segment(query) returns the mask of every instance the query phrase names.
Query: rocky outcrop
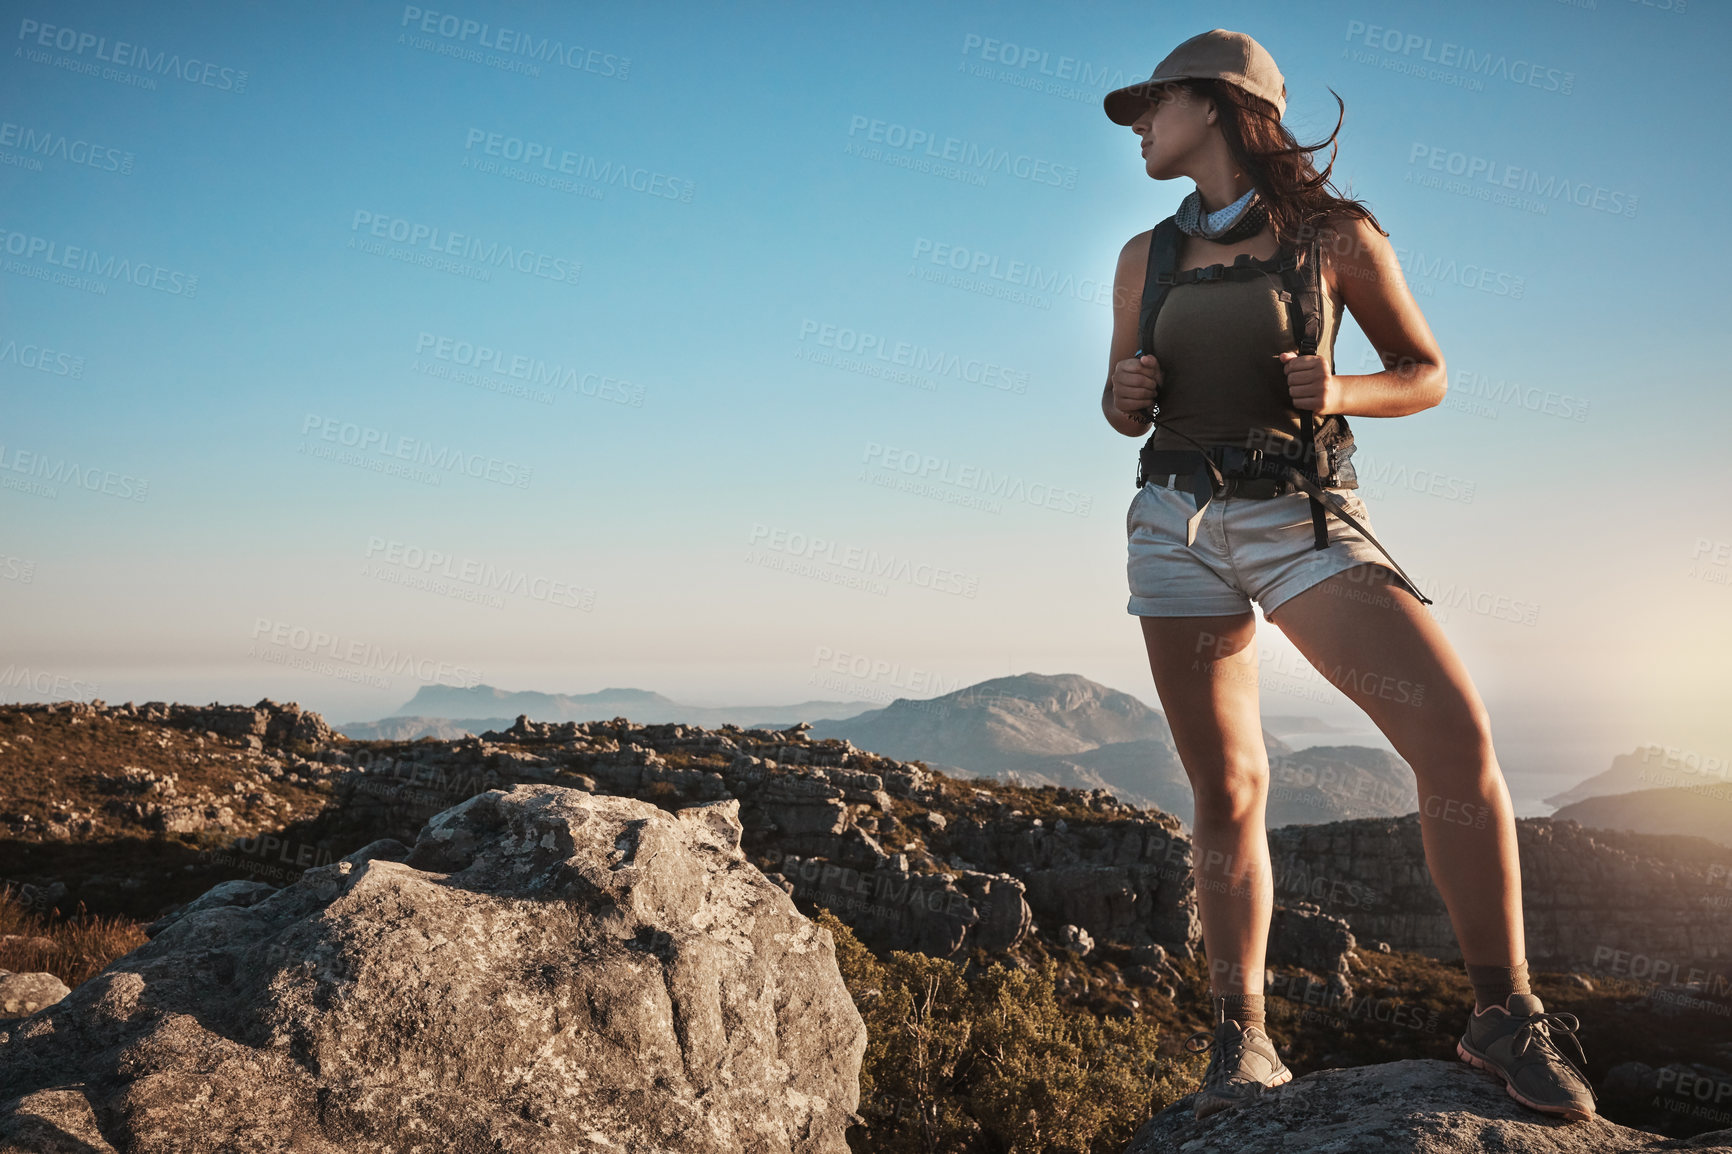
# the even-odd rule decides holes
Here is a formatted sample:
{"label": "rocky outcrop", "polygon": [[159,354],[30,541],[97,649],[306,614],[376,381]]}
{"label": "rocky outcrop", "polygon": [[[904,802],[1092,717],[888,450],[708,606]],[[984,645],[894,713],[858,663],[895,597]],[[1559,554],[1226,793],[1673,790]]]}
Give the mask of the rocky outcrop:
{"label": "rocky outcrop", "polygon": [[1684,1139],[1668,1139],[1596,1118],[1573,1124],[1538,1114],[1511,1100],[1501,1082],[1462,1063],[1410,1060],[1350,1069],[1331,1069],[1305,1076],[1265,1094],[1254,1103],[1220,1112],[1198,1123],[1192,1115],[1193,1097],[1185,1097],[1141,1127],[1124,1154],[1236,1154],[1279,1150],[1285,1154],[1460,1154],[1469,1151],[1497,1151],[1507,1154],[1639,1154],[1666,1151],[1732,1151],[1732,1129]]}
{"label": "rocky outcrop", "polygon": [[877,950],[910,949],[941,957],[951,957],[973,948],[998,953],[1015,947],[1033,929],[1033,916],[1026,902],[1023,882],[1009,875],[962,870],[951,873],[918,873],[910,871],[903,860],[891,860],[875,870],[862,871],[820,858],[785,858],[775,867],[789,892],[806,902],[827,908],[844,920],[864,943]]}
{"label": "rocky outcrop", "polygon": [[[512,725],[453,741],[299,743],[330,732],[316,716],[266,701],[256,706],[96,706],[72,703],[37,708],[44,725],[3,727],[20,744],[35,732],[32,767],[85,766],[62,782],[95,816],[95,838],[144,830],[179,853],[147,882],[135,871],[78,875],[53,869],[54,854],[16,881],[36,892],[61,883],[67,905],[93,898],[148,922],[240,869],[276,884],[380,837],[409,842],[432,815],[487,789],[542,783],[650,801],[667,810],[733,798],[739,802],[745,853],[811,913],[830,907],[875,949],[915,950],[943,957],[1012,950],[1034,933],[1050,948],[1070,948],[1086,934],[1091,956],[1123,960],[1123,951],[1154,945],[1177,958],[1191,957],[1200,943],[1188,838],[1176,817],[1124,804],[1105,790],[978,788],[834,738],[817,739],[806,722],[780,729],[640,724],[627,720],[541,723],[520,715]],[[1076,740],[1100,740],[1149,721],[1129,700],[1097,699],[1060,679],[1027,708],[1087,715]],[[72,820],[85,809],[62,808],[28,829],[73,840]],[[1323,981],[1343,970],[1341,950],[1291,962]],[[137,764],[98,766],[81,756],[130,742]],[[1276,901],[1311,900],[1309,889],[1282,886]],[[1278,922],[1272,946],[1283,958],[1298,956],[1286,945]],[[59,862],[92,870],[67,854]]]}
{"label": "rocky outcrop", "polygon": [[647,803],[545,784],[479,794],[430,820],[412,847],[380,840],[269,895],[247,882],[211,894],[156,929],[155,937],[53,1006],[0,1033],[1,1148],[190,1153],[251,1148],[327,1154],[424,1148],[518,1150],[844,1153],[866,1036],[837,970],[831,939],[742,856],[736,801],[689,807],[674,815]]}
{"label": "rocky outcrop", "polygon": [[[151,702],[137,708],[136,715],[143,721],[159,721],[181,729],[209,731],[220,737],[244,739],[252,737],[269,746],[285,746],[295,742],[321,746],[338,737],[318,713],[302,710],[295,702],[282,705],[268,699],[263,699],[252,707],[212,703],[205,707]],[[101,707],[104,703],[97,701],[92,706]]]}
{"label": "rocky outcrop", "polygon": [[1267,951],[1267,987],[1269,992],[1303,1003],[1312,1002],[1313,985],[1321,985],[1316,997],[1328,1005],[1337,1005],[1354,997],[1350,977],[1350,965],[1357,943],[1346,921],[1322,912],[1315,904],[1301,903],[1294,906],[1277,906],[1272,913]]}
{"label": "rocky outcrop", "polygon": [[511,728],[448,744],[408,746],[401,757],[361,757],[334,785],[335,809],[358,827],[400,838],[433,811],[479,789],[519,780],[555,781],[600,793],[634,795],[672,805],[737,798],[746,852],[808,908],[829,907],[877,948],[918,950],[946,957],[977,948],[1000,950],[1013,947],[1033,926],[1022,883],[1013,876],[973,870],[939,870],[930,854],[887,851],[879,835],[903,827],[890,816],[896,800],[925,805],[941,800],[932,775],[922,767],[868,754],[841,740],[811,741],[804,723],[782,730],[707,730],[676,724],[641,726],[628,721],[544,723],[520,716]]}
{"label": "rocky outcrop", "polygon": [[[1732,989],[1725,976],[1732,967],[1732,920],[1724,912],[1732,903],[1732,850],[1701,841],[1587,830],[1571,821],[1523,818],[1517,822],[1528,956],[1535,969],[1585,970],[1645,980],[1706,982],[1724,999]],[[1283,878],[1303,879],[1308,895],[1325,911],[1345,919],[1359,939],[1387,941],[1392,947],[1454,961],[1460,956],[1447,914],[1426,867],[1417,813],[1406,817],[1275,829],[1269,836],[1280,901]]]}
{"label": "rocky outcrop", "polygon": [[1034,915],[1050,927],[1072,926],[1085,930],[1094,941],[1136,946],[1155,943],[1182,956],[1190,956],[1200,942],[1189,844],[1176,818],[1157,813],[1107,811],[1097,819],[1051,821],[1019,815],[965,817],[950,824],[941,839],[956,866],[1010,874],[1024,880]]}

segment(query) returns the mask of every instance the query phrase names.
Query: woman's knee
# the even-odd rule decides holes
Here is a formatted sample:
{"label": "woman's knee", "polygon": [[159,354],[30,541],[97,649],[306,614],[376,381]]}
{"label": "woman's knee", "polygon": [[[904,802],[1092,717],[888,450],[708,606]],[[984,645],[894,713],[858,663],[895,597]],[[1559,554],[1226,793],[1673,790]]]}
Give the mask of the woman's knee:
{"label": "woman's knee", "polygon": [[1489,714],[1483,705],[1462,695],[1440,695],[1436,700],[1422,705],[1422,723],[1419,727],[1418,742],[1428,761],[1458,765],[1465,762],[1496,764]]}
{"label": "woman's knee", "polygon": [[1197,821],[1222,822],[1233,824],[1248,820],[1263,809],[1267,799],[1270,775],[1266,760],[1247,756],[1243,758],[1231,759],[1204,772],[1190,774]]}

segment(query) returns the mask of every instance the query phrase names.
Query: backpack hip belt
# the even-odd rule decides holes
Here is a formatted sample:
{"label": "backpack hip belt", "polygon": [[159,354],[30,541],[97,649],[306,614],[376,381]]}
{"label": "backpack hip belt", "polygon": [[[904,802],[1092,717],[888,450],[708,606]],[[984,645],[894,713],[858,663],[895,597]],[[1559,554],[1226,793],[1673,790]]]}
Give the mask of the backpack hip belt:
{"label": "backpack hip belt", "polygon": [[[1197,508],[1187,520],[1187,546],[1193,545],[1202,514],[1212,499],[1225,496],[1272,497],[1298,491],[1306,492],[1312,516],[1315,551],[1328,548],[1327,512],[1334,512],[1383,554],[1392,569],[1422,604],[1433,604],[1334,491],[1334,463],[1354,441],[1345,415],[1333,414],[1319,422],[1313,410],[1300,410],[1300,438],[1281,452],[1227,445],[1204,446],[1174,428],[1167,431],[1196,445],[1196,450],[1153,450],[1153,416],[1150,412],[1151,434],[1139,454],[1138,491],[1154,476],[1184,474]],[[1155,320],[1168,291],[1174,284],[1270,275],[1265,262],[1240,253],[1233,263],[1176,272],[1181,234],[1170,216],[1153,228],[1139,323],[1140,351],[1153,351]],[[1282,287],[1277,294],[1286,307],[1299,354],[1316,355],[1324,326],[1320,242],[1314,237],[1302,268],[1295,252],[1286,246],[1275,263]],[[1292,449],[1298,446],[1299,462],[1294,464]]]}

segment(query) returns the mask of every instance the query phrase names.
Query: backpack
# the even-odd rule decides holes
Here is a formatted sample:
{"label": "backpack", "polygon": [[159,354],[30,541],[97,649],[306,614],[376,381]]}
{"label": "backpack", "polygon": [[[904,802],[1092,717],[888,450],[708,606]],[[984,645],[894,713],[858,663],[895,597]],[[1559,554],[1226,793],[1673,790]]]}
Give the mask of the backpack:
{"label": "backpack", "polygon": [[[1283,460],[1276,449],[1287,450],[1287,442],[1262,446],[1266,460],[1261,467],[1274,463],[1293,485],[1307,492],[1314,532],[1314,549],[1328,548],[1327,512],[1334,511],[1387,558],[1389,566],[1423,605],[1433,603],[1365,526],[1345,506],[1338,495],[1327,491],[1341,452],[1353,446],[1353,436],[1345,414],[1331,414],[1319,422],[1313,410],[1300,410],[1299,461]],[[1239,254],[1231,265],[1217,264],[1176,273],[1181,234],[1173,217],[1168,217],[1153,228],[1139,323],[1140,350],[1152,351],[1155,320],[1169,289],[1176,284],[1224,279],[1246,279],[1270,275],[1267,261],[1256,261],[1248,254]],[[1302,265],[1293,246],[1285,244],[1274,260],[1281,282],[1280,299],[1287,305],[1290,325],[1300,355],[1316,355],[1324,325],[1320,240],[1312,237]],[[1210,474],[1220,480],[1220,469],[1203,453]],[[1154,438],[1152,431],[1143,453],[1148,454]]]}
{"label": "backpack", "polygon": [[[1176,284],[1225,279],[1246,279],[1268,276],[1267,261],[1256,261],[1248,254],[1239,254],[1231,265],[1218,264],[1176,272],[1182,235],[1171,215],[1153,228],[1139,323],[1139,349],[1152,352],[1155,321],[1169,289]],[[1282,286],[1278,296],[1288,307],[1289,321],[1297,351],[1302,355],[1316,355],[1324,325],[1320,241],[1313,236],[1302,265],[1293,245],[1284,245],[1275,259]],[[1309,475],[1329,479],[1339,453],[1353,445],[1353,434],[1344,414],[1330,414],[1319,423],[1313,410],[1300,409],[1299,446],[1303,456],[1295,465]],[[1324,507],[1315,497],[1310,498],[1316,549],[1328,545]]]}

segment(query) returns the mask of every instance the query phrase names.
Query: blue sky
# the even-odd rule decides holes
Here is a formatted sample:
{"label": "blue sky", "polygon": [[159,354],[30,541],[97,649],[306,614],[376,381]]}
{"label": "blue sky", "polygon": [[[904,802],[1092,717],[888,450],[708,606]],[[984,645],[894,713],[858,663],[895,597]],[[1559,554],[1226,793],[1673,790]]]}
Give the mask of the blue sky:
{"label": "blue sky", "polygon": [[[1296,135],[1321,140],[1347,103],[1335,183],[1369,202],[1394,243],[1453,374],[1446,405],[1405,419],[1356,419],[1362,482],[1381,539],[1432,595],[1490,706],[1511,776],[1591,773],[1638,743],[1732,752],[1727,697],[1732,520],[1714,450],[1731,406],[1722,356],[1725,246],[1725,14],[1705,4],[1522,4],[897,5],[219,4],[149,11],[108,3],[9,4],[0,98],[0,446],[0,699],[298,700],[342,720],[389,714],[428,680],[571,692],[631,684],[697,703],[918,696],[1012,671],[1079,672],[1157,703],[1126,596],[1122,528],[1137,448],[1098,415],[1111,315],[1103,291],[1123,242],[1173,210],[1190,184],[1147,180],[1131,134],[1101,113],[1101,92],[1144,76],[1177,41],[1216,25],[1252,33],[1280,62]],[[1264,712],[1360,717],[1265,626]],[[1367,372],[1365,339],[1349,322],[1335,347],[1339,372]]]}

